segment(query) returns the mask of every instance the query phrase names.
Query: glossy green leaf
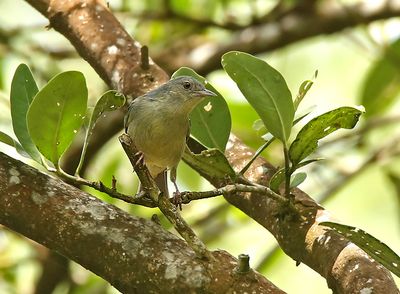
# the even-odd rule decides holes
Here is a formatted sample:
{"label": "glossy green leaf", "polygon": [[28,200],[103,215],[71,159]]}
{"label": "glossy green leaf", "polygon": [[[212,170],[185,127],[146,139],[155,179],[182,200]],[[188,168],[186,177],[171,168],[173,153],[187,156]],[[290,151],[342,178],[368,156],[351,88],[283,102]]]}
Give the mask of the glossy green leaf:
{"label": "glossy green leaf", "polygon": [[14,132],[16,136],[23,148],[29,156],[37,162],[41,163],[41,156],[35,144],[34,144],[28,131],[26,117],[28,109],[34,97],[38,93],[38,88],[30,70],[28,66],[24,64],[20,64],[17,68],[14,75],[11,85],[10,101],[12,122]]}
{"label": "glossy green leaf", "polygon": [[279,189],[282,183],[285,182],[285,170],[286,169],[282,168],[275,172],[275,173],[271,178],[269,182],[269,185],[270,189],[277,193],[279,193]]}
{"label": "glossy green leaf", "polygon": [[310,121],[301,129],[296,138],[291,145],[289,151],[290,160],[294,166],[298,165],[300,162],[317,149],[318,145],[318,141],[333,132],[341,128],[350,129],[354,127],[357,123],[362,111],[351,107],[341,107],[316,117]]}
{"label": "glossy green leaf", "polygon": [[258,114],[271,134],[286,144],[289,138],[293,122],[294,114],[294,107],[290,92],[284,79],[281,74],[267,63],[260,59],[246,53],[233,51],[223,55],[222,62],[224,69],[228,74],[237,84],[242,93]]}
{"label": "glossy green leaf", "polygon": [[363,250],[378,262],[380,263],[397,276],[400,277],[400,257],[390,248],[385,244],[371,235],[364,231],[360,229],[350,226],[340,224],[332,222],[321,222],[320,225],[326,226],[332,229],[349,240],[355,244]]}
{"label": "glossy green leaf", "polygon": [[194,137],[204,145],[210,148],[217,148],[224,153],[231,129],[231,118],[228,106],[225,100],[211,84],[206,82],[205,78],[199,75],[191,69],[186,67],[182,67],[175,72],[172,77],[183,76],[192,76],[205,85],[207,89],[212,91],[218,95],[217,97],[207,97],[193,110],[190,116],[191,122],[191,134]]}
{"label": "glossy green leaf", "polygon": [[81,156],[76,172],[78,175],[82,167],[90,137],[97,120],[103,113],[115,110],[119,108],[125,104],[125,96],[113,90],[111,90],[104,93],[97,102],[91,114],[88,126],[87,126],[85,139]]}
{"label": "glossy green leaf", "polygon": [[303,172],[299,172],[301,173],[294,174],[292,177],[290,184],[290,188],[294,188],[298,186],[302,183],[304,182],[307,177],[307,174]]}
{"label": "glossy green leaf", "polygon": [[68,71],[58,75],[48,82],[42,90],[38,92],[30,106],[27,115],[28,130],[33,141],[44,156],[57,166],[60,158],[66,149],[71,143],[83,122],[87,106],[87,89],[85,79],[82,73],[75,71]]}
{"label": "glossy green leaf", "polygon": [[400,94],[400,70],[399,66],[400,54],[400,39],[399,39],[387,48],[381,58],[376,61],[368,73],[363,84],[361,93],[360,102],[366,108],[366,116],[369,117],[382,113],[389,108]]}

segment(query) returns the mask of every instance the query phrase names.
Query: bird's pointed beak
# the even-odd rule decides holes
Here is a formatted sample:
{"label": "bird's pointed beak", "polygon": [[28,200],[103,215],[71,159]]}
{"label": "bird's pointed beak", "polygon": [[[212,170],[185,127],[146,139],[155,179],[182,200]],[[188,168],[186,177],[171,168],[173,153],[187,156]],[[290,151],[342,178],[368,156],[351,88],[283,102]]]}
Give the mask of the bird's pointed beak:
{"label": "bird's pointed beak", "polygon": [[203,89],[205,90],[198,91],[195,93],[199,96],[217,96],[217,94],[207,89]]}

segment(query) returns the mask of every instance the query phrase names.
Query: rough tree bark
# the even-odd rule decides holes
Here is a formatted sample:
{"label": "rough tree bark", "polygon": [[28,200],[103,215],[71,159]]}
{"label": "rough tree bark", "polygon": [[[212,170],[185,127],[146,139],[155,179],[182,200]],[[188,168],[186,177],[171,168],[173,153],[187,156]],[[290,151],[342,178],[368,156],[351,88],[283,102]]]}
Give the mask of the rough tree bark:
{"label": "rough tree bark", "polygon": [[231,293],[235,291],[242,293],[246,291],[258,293],[284,293],[256,272],[240,273],[236,271],[237,261],[225,251],[213,251],[214,260],[200,260],[186,243],[154,222],[133,216],[51,176],[42,173],[0,152],[0,223],[19,233],[44,245],[75,261],[108,281],[123,293]]}
{"label": "rough tree bark", "polygon": [[[252,194],[225,195],[226,199],[272,232],[285,252],[298,262],[304,262],[327,279],[329,286],[337,293],[356,293],[369,287],[378,293],[399,293],[389,272],[373,261],[354,245],[350,245],[338,235],[326,232],[316,224],[322,220],[329,220],[329,215],[310,198],[298,189],[296,193],[296,206],[299,210],[301,217],[285,219],[282,215],[282,207],[267,198]],[[97,1],[72,1],[26,0],[49,19],[51,26],[65,35],[77,49],[81,56],[87,60],[108,84],[126,94],[136,96],[165,81],[167,76],[163,70],[152,64],[150,72],[140,68],[140,44],[133,42],[108,10]],[[53,184],[59,194],[60,201],[65,201],[70,211],[69,218],[76,213],[78,227],[71,228],[71,233],[78,228],[76,239],[70,234],[67,241],[64,235],[60,240],[56,238],[60,231],[68,232],[66,224],[57,224],[57,218],[52,225],[50,221],[51,216],[44,214],[43,218],[27,219],[23,217],[11,217],[17,207],[10,204],[15,201],[25,209],[41,205],[41,209],[52,208],[47,204],[56,200],[48,195],[52,190],[37,190],[37,185],[30,187],[28,173],[32,177],[34,172],[26,167],[22,167],[16,162],[3,156],[1,162],[2,181],[0,189],[5,197],[1,205],[0,220],[18,232],[32,238],[32,224],[44,224],[43,229],[51,225],[58,249],[68,256],[85,264],[82,256],[69,255],[73,246],[89,246],[96,252],[97,248],[92,248],[93,244],[78,238],[85,236],[97,242],[103,241],[105,228],[116,228],[109,225],[110,215],[104,205],[93,199],[85,198],[71,203],[69,198],[76,194],[83,198],[83,192],[74,189],[71,195],[64,184],[55,183],[55,180],[40,178],[46,186]],[[152,234],[142,236],[146,241],[148,237],[156,244],[160,244],[161,252],[171,252],[171,247],[162,245],[165,239],[181,244],[178,251],[183,251],[184,245],[153,224],[124,215],[115,219],[140,224],[143,230],[143,222]],[[232,136],[226,153],[232,165],[238,170],[253,152],[236,138]],[[253,181],[266,184],[269,176],[263,167],[269,164],[259,158],[247,175]],[[113,270],[108,266],[118,263],[107,263],[104,258],[103,268],[91,267],[92,270],[108,274]],[[39,237],[43,238],[45,243],[49,243],[51,235],[44,234],[38,230]],[[99,227],[91,226],[90,216],[103,224]],[[130,238],[135,235],[128,234],[127,238],[130,249],[136,249],[130,242],[137,243]],[[111,281],[118,286],[122,278]],[[88,261],[87,267],[92,266],[93,259]],[[8,186],[16,181],[20,181],[18,185]],[[136,78],[135,73],[142,77],[138,82]],[[155,270],[141,267],[146,272]],[[146,233],[137,232],[139,238]],[[136,233],[136,228],[126,228]],[[24,197],[15,197],[17,192]],[[87,220],[87,225],[79,220]],[[101,44],[101,46],[90,46],[93,44]],[[147,281],[148,285],[153,285],[151,281]],[[120,36],[125,41],[118,41]],[[78,245],[73,240],[81,241]],[[117,257],[110,256],[110,261]],[[161,262],[168,262],[166,257]],[[178,263],[173,263],[174,270]],[[222,185],[216,181],[215,186]],[[134,255],[131,251],[124,253]],[[101,144],[102,138],[96,142]]]}

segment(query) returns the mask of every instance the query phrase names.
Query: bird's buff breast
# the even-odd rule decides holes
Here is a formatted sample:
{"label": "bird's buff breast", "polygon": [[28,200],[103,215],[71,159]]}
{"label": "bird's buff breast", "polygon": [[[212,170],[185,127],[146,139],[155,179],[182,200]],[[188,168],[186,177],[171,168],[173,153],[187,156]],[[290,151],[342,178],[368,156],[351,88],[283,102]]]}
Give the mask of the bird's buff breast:
{"label": "bird's buff breast", "polygon": [[179,162],[185,147],[186,141],[186,135],[189,123],[184,121],[177,122],[173,120],[157,119],[152,121],[142,120],[137,122],[136,124],[132,124],[128,131],[135,144],[136,148],[144,154],[144,159],[147,166],[156,166],[162,169],[176,167]]}

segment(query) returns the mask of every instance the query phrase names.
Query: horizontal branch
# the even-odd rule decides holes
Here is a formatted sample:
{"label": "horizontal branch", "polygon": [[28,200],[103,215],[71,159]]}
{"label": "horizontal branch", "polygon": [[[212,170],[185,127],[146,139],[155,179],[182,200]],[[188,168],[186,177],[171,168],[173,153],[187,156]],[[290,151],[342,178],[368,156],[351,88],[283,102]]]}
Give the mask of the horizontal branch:
{"label": "horizontal branch", "polygon": [[259,196],[268,197],[282,204],[283,205],[288,204],[288,200],[284,197],[272,191],[269,187],[258,185],[231,184],[214,190],[198,192],[192,192],[190,191],[181,193],[182,203],[186,204],[191,202],[191,201],[209,198],[221,195],[225,195],[244,192],[255,193],[262,194]]}

